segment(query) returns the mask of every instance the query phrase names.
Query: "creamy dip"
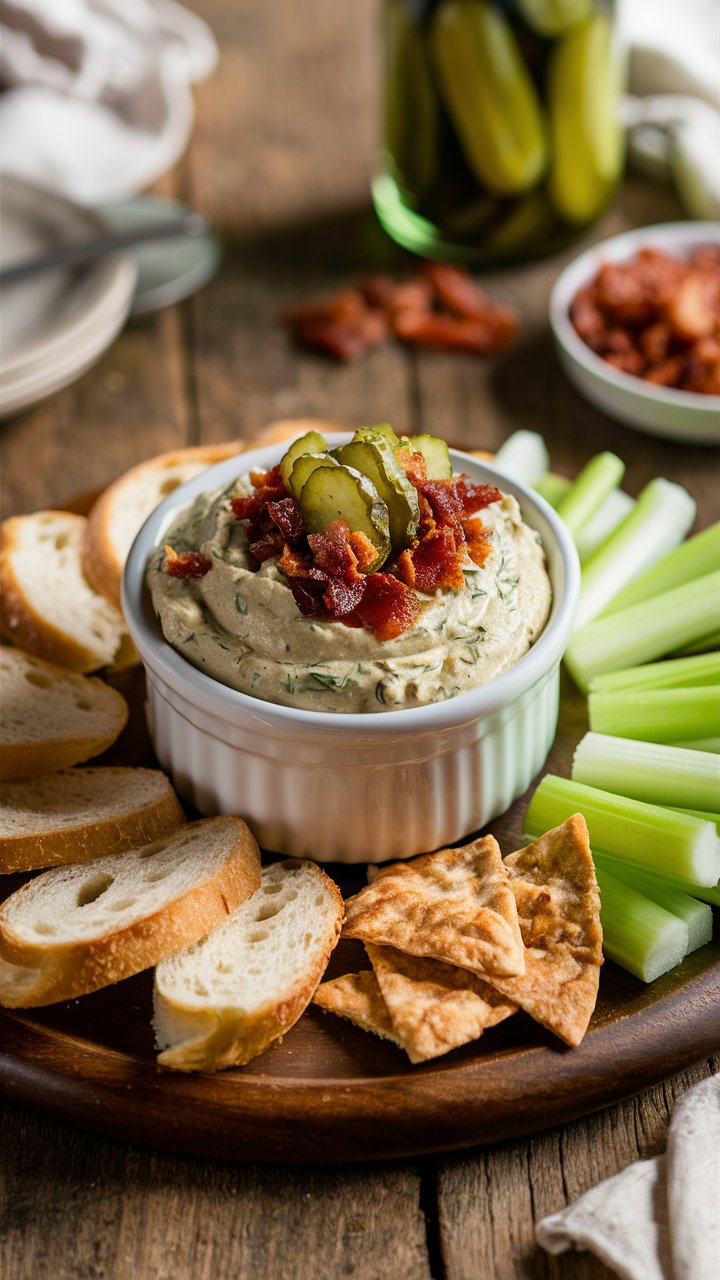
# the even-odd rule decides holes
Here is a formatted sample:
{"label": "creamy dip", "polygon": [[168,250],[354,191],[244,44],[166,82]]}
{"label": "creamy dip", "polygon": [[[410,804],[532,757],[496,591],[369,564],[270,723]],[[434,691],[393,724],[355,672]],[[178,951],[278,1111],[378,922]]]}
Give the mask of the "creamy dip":
{"label": "creamy dip", "polygon": [[398,637],[381,643],[370,629],[302,616],[274,557],[257,568],[248,550],[245,526],[233,516],[229,497],[253,491],[245,476],[227,489],[201,495],[170,529],[164,540],[176,551],[198,550],[211,560],[211,569],[200,579],[171,578],[164,570],[165,553],[160,547],[152,554],[146,577],[166,641],[194,665],[223,684],[266,701],[315,710],[342,712],[372,712],[420,706],[445,700],[483,684],[515,664],[543,630],[551,606],[551,587],[539,537],[522,520],[516,500],[507,495],[478,513],[492,532],[492,550],[481,569],[467,559],[464,590],[438,590],[433,596],[418,594],[424,606],[416,625]]}

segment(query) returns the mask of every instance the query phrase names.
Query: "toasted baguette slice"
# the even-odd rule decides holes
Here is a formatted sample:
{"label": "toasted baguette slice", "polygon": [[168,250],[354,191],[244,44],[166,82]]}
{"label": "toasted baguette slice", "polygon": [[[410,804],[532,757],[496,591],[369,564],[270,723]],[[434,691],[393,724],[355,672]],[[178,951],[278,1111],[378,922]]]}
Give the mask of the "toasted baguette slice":
{"label": "toasted baguette slice", "polygon": [[154,1024],[161,1065],[184,1071],[209,1071],[245,1063],[262,1052],[297,1021],[316,990],[340,933],[344,904],[336,886],[314,862],[285,861],[263,870],[261,888],[206,939],[156,967],[154,994]]}
{"label": "toasted baguette slice", "polygon": [[98,755],[115,741],[127,721],[128,707],[121,695],[99,679],[76,674],[3,644],[0,648],[0,702],[3,708],[0,723],[0,775],[4,778],[23,778],[57,771]]}
{"label": "toasted baguette slice", "polygon": [[167,778],[161,771],[139,768],[77,768],[27,780],[5,783],[0,799],[0,873],[26,871],[87,860],[139,847],[175,829],[185,822],[183,811]]}
{"label": "toasted baguette slice", "polygon": [[181,449],[161,454],[127,471],[103,492],[90,511],[82,545],[82,566],[86,577],[95,590],[119,610],[121,606],[120,588],[124,564],[133,541],[141,526],[159,503],[179,486],[212,465],[247,448],[245,441],[236,440],[219,444]]}
{"label": "toasted baguette slice", "polygon": [[54,868],[29,881],[0,906],[0,1005],[7,1007],[40,1006],[74,998],[116,982],[153,965],[201,938],[253,893],[260,881],[259,850],[246,825],[239,818],[219,817],[190,824],[138,850],[115,854],[88,863]]}
{"label": "toasted baguette slice", "polygon": [[74,513],[47,510],[6,520],[0,531],[0,629],[7,638],[37,656],[79,672],[92,671],[112,663],[123,642],[124,626],[121,612],[92,588],[82,573],[80,555],[86,524],[85,518]]}

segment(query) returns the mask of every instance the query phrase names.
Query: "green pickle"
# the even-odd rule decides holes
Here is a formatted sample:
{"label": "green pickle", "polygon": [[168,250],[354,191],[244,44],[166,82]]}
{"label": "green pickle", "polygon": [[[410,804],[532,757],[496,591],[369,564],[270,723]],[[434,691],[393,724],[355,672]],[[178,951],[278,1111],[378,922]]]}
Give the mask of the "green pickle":
{"label": "green pickle", "polygon": [[385,11],[385,59],[384,142],[402,186],[415,202],[429,193],[438,174],[438,157],[440,120],[438,103],[431,75],[427,50],[421,33],[409,12],[405,0],[387,0]]}
{"label": "green pickle", "polygon": [[333,451],[339,463],[355,469],[371,481],[388,510],[390,535],[393,554],[398,554],[411,542],[417,531],[420,513],[418,493],[395,458],[393,447],[384,435],[379,432],[366,431],[363,438],[358,439],[359,431],[351,442]]}
{"label": "green pickle", "polygon": [[619,119],[620,78],[617,55],[613,48],[612,29],[607,18],[599,12],[572,30],[553,50],[549,72],[549,103],[553,150],[553,161],[549,183],[550,195],[557,210],[569,223],[584,224],[596,217],[608,201],[621,172],[623,157],[623,137]]}
{"label": "green pickle", "polygon": [[592,11],[592,0],[516,0],[519,11],[529,27],[544,37],[553,38],[566,33],[574,26],[588,17]]}
{"label": "green pickle", "polygon": [[479,180],[494,194],[513,194],[526,191],[543,175],[547,159],[546,135],[541,104],[511,28],[499,12],[484,0],[443,0],[435,12],[430,29],[430,44],[444,102],[455,126],[467,161]]}
{"label": "green pickle", "polygon": [[621,177],[624,153],[620,108],[625,62],[618,54],[614,22],[614,0],[385,0],[385,109],[381,173],[373,180],[373,200],[382,226],[398,243],[420,255],[468,264],[510,260],[563,247],[599,216],[612,196]]}
{"label": "green pickle", "polygon": [[391,545],[388,508],[369,479],[354,468],[334,463],[319,464],[310,474],[304,484],[300,495],[299,502],[306,530],[311,533],[324,531],[337,518],[344,518],[352,532],[362,532],[376,548],[377,557],[365,572],[375,572],[387,559],[391,550]]}
{"label": "green pickle", "polygon": [[326,454],[328,450],[327,442],[321,434],[315,431],[310,431],[293,441],[281,459],[280,466],[283,483],[286,488],[292,487],[290,481],[294,465],[297,459],[306,454]]}

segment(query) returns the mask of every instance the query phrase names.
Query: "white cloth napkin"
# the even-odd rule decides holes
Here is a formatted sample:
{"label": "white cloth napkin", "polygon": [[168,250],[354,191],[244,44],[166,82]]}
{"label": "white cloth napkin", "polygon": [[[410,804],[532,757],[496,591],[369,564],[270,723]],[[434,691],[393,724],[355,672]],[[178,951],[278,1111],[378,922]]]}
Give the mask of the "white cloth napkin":
{"label": "white cloth napkin", "polygon": [[622,0],[620,15],[621,37],[629,52],[629,97],[625,104],[625,118],[629,128],[629,157],[636,167],[652,177],[673,181],[687,213],[693,218],[720,218],[720,4],[713,0]]}
{"label": "white cloth napkin", "polygon": [[536,1241],[550,1253],[559,1254],[571,1249],[588,1250],[597,1256],[623,1280],[717,1280],[720,1275],[720,1074],[695,1085],[675,1106],[670,1123],[666,1155],[634,1163],[614,1177],[596,1186],[568,1207],[536,1224]]}
{"label": "white cloth napkin", "polygon": [[0,7],[0,81],[9,89],[0,99],[0,169],[63,192],[83,203],[99,203],[129,195],[149,185],[178,159],[187,143],[194,115],[190,84],[208,75],[218,59],[214,38],[204,22],[171,0],[2,0]]}

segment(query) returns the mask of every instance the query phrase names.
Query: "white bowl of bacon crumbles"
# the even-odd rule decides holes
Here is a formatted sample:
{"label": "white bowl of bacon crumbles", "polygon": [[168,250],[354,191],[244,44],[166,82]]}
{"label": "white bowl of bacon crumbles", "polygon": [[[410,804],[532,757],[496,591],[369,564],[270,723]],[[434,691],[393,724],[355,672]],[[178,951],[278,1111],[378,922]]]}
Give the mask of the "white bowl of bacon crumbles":
{"label": "white bowl of bacon crumbles", "polygon": [[559,664],[572,628],[579,585],[578,555],[565,528],[548,504],[525,487],[430,436],[398,437],[385,425],[325,439],[313,433],[290,446],[271,446],[221,462],[174,491],[142,526],[128,559],[122,591],[127,624],[146,668],[150,727],[157,755],[181,794],[205,814],[240,813],[267,850],[325,860],[361,862],[407,857],[456,841],[487,823],[524,791],[545,761],[557,727]]}
{"label": "white bowl of bacon crumbles", "polygon": [[610,416],[639,430],[692,443],[709,444],[720,441],[720,225],[712,222],[682,222],[640,228],[606,240],[581,254],[558,277],[550,301],[550,320],[561,362],[568,376],[582,395]]}

